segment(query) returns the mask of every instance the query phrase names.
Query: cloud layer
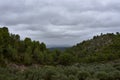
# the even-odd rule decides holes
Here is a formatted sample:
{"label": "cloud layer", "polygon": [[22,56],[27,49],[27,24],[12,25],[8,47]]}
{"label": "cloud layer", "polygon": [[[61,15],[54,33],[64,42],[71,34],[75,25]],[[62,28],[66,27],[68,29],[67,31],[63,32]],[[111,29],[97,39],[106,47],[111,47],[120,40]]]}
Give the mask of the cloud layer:
{"label": "cloud layer", "polygon": [[0,25],[3,26],[7,26],[10,30],[10,32],[20,34],[21,37],[22,35],[22,38],[26,37],[30,37],[34,40],[37,40],[45,42],[48,45],[56,45],[60,46],[67,45],[72,45],[81,41],[85,39],[91,38],[94,35],[101,34],[99,33],[115,32],[119,32],[120,30],[120,1],[118,0],[0,0]]}

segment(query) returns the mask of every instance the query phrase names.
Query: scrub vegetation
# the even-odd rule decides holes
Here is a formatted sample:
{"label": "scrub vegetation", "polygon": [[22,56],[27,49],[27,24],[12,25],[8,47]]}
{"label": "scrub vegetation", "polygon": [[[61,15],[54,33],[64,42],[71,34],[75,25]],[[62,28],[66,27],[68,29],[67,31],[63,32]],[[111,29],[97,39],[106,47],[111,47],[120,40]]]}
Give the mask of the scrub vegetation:
{"label": "scrub vegetation", "polygon": [[94,36],[93,39],[90,39],[77,44],[72,47],[68,48],[63,51],[57,50],[50,50],[47,48],[45,43],[37,41],[34,41],[29,38],[28,37],[23,40],[21,40],[19,35],[17,34],[13,34],[9,33],[9,31],[7,27],[4,27],[0,28],[0,80],[120,80],[120,34],[119,32],[113,33],[102,34],[98,36]]}

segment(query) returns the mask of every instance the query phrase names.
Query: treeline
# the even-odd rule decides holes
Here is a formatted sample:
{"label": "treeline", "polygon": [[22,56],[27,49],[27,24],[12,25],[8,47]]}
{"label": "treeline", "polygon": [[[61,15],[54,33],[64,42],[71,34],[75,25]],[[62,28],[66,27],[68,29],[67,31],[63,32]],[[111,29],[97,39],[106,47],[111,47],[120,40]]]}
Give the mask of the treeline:
{"label": "treeline", "polygon": [[21,40],[19,35],[11,34],[10,35],[9,31],[7,27],[2,27],[4,28],[0,28],[0,63],[6,64],[10,62],[13,62],[23,64],[31,64],[32,62],[37,63],[41,63],[40,60],[43,53],[47,52],[47,49],[45,44],[43,43],[39,43],[39,41],[33,41],[29,38],[25,38],[24,40]]}
{"label": "treeline", "polygon": [[30,65],[34,64],[47,65],[58,65],[56,64],[66,65],[70,64],[74,62],[74,57],[73,55],[66,52],[63,52],[59,50],[52,50],[52,51],[46,48],[46,45],[42,42],[37,41],[33,41],[29,38],[25,38],[24,40],[21,40],[19,35],[17,34],[18,35],[12,34],[10,34],[8,28],[6,27],[2,27],[4,28],[0,28],[0,64],[1,66],[5,66],[9,64],[10,63],[16,64],[19,65]]}
{"label": "treeline", "polygon": [[111,60],[118,59],[120,58],[120,33],[117,32],[116,34],[110,33],[106,34],[102,34],[99,36],[94,36],[94,38],[89,40],[84,41],[70,48],[65,50],[65,51],[56,50],[52,50],[52,51],[46,48],[46,45],[42,42],[37,41],[33,41],[29,38],[25,38],[24,40],[21,40],[19,35],[11,34],[10,35],[8,28],[6,27],[2,27],[4,28],[0,28],[0,64],[1,66],[5,66],[10,63],[14,63],[20,65],[30,65],[34,64],[47,65],[68,65],[78,63],[98,62]]}

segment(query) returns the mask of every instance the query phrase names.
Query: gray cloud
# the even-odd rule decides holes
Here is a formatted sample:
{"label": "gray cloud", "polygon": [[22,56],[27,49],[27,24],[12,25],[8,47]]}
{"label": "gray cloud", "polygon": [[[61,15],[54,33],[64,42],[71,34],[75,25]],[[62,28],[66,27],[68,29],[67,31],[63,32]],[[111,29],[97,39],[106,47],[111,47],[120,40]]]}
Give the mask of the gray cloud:
{"label": "gray cloud", "polygon": [[120,1],[118,0],[0,0],[0,25],[3,26],[7,26],[10,30],[10,32],[18,34],[20,34],[21,37],[22,35],[22,39],[25,37],[30,37],[34,40],[37,40],[45,42],[48,45],[60,45],[58,46],[67,45],[72,45],[81,41],[85,39],[91,38],[94,35],[101,34],[99,33],[115,32],[120,31],[120,18],[119,20],[120,14]]}

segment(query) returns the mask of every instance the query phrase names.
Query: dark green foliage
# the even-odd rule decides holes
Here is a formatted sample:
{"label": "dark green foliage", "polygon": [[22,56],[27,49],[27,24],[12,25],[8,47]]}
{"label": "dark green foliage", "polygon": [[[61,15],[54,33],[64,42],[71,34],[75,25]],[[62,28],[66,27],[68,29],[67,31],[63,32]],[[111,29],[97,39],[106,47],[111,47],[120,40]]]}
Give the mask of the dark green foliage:
{"label": "dark green foliage", "polygon": [[86,64],[80,64],[69,66],[48,66],[38,67],[36,68],[35,66],[29,67],[23,71],[21,69],[13,68],[10,66],[9,66],[5,68],[1,68],[0,66],[0,80],[120,80],[120,71],[116,69],[115,65],[120,65],[120,61],[119,59],[116,63],[116,61],[111,63],[112,62],[106,63],[98,63],[90,64],[92,63]]}
{"label": "dark green foliage", "polygon": [[99,36],[94,36],[94,38],[83,42],[78,44],[77,45],[67,49],[64,51],[56,50],[52,50],[52,51],[46,48],[46,45],[42,42],[37,41],[33,41],[29,38],[25,38],[24,40],[20,40],[20,35],[10,34],[8,29],[5,27],[1,28],[0,29],[0,76],[0,80],[120,80],[120,34],[118,31],[116,34],[110,33],[106,34],[102,34]]}
{"label": "dark green foliage", "polygon": [[90,73],[86,71],[79,71],[77,75],[78,79],[80,80],[84,80],[88,78],[89,76],[90,78]]}
{"label": "dark green foliage", "polygon": [[117,32],[116,34],[111,33],[103,34],[99,35],[101,36],[94,36],[94,38],[89,40],[83,41],[83,42],[78,44],[75,46],[74,46],[67,50],[68,52],[69,50],[69,53],[73,54],[77,56],[78,56],[79,60],[79,62],[99,62],[112,60],[119,59],[120,57],[120,34]]}
{"label": "dark green foliage", "polygon": [[46,48],[46,46],[42,41],[41,43],[38,41],[33,41],[29,38],[28,37],[23,40],[20,40],[20,36],[17,34],[18,35],[13,34],[9,34],[9,32],[7,28],[5,27],[1,28],[0,29],[0,55],[1,67],[4,64],[13,63],[18,64],[22,65],[20,64],[27,65],[37,64],[46,65],[55,65],[59,64],[64,65],[68,65],[74,62],[74,55],[70,54],[66,52],[62,52],[58,50],[50,51]]}
{"label": "dark green foliage", "polygon": [[[20,40],[20,36],[18,35],[13,34],[9,34],[8,28],[6,27],[2,27],[4,28],[0,28],[0,65],[3,66],[3,64],[13,63],[20,64],[25,64],[25,65],[37,63],[41,63],[43,60],[41,56],[42,53],[43,55],[44,51],[47,51],[47,49],[44,43],[40,43],[37,41],[33,41],[29,38],[25,38],[24,40]],[[40,56],[39,54],[40,52]],[[39,59],[40,58],[42,59]]]}
{"label": "dark green foliage", "polygon": [[108,76],[109,76],[106,72],[102,71],[97,73],[96,72],[96,77],[101,80],[107,80]]}
{"label": "dark green foliage", "polygon": [[59,64],[66,65],[70,64],[74,62],[74,56],[68,53],[62,53],[61,55],[60,53],[59,60]]}
{"label": "dark green foliage", "polygon": [[25,38],[24,40],[20,40],[20,36],[17,34],[18,35],[13,34],[9,34],[9,30],[5,27],[1,28],[0,29],[0,58],[1,64],[0,64],[2,67],[2,64],[6,64],[10,62],[18,64],[30,65],[34,64],[51,65],[59,65],[57,64],[64,65],[68,65],[76,63],[81,63],[88,62],[86,63],[95,62],[99,62],[112,60],[119,59],[120,57],[120,34],[118,31],[116,34],[110,33],[106,34],[102,34],[99,36],[94,36],[93,39],[88,40],[78,44],[77,45],[67,49],[65,51],[53,50],[52,51],[47,49],[45,44],[42,41],[41,43],[38,41],[33,41],[29,38]]}
{"label": "dark green foliage", "polygon": [[9,32],[7,28],[6,27],[0,28],[0,61],[5,64],[11,62],[9,61],[19,64],[27,64],[25,65],[32,64],[41,64],[58,65],[56,64],[69,65],[74,63],[85,62],[96,62],[107,61],[111,60],[118,59],[120,58],[120,35],[118,31],[116,34],[110,33],[106,34],[102,34],[99,36],[94,36],[94,38],[86,41],[84,41],[81,43],[76,45],[71,48],[70,48],[65,51],[61,52],[59,50],[49,51],[50,50],[46,49],[46,45],[42,42],[41,44],[39,41],[33,41],[29,38],[25,38],[24,40],[20,40],[20,36],[19,35],[9,34]]}

